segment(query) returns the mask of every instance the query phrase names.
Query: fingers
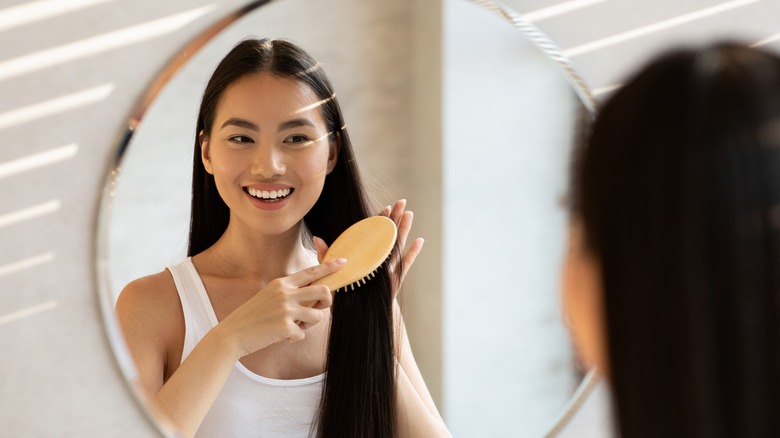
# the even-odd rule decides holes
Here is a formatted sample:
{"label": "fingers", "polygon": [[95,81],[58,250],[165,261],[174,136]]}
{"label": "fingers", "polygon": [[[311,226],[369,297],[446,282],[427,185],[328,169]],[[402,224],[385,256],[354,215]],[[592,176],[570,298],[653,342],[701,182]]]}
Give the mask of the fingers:
{"label": "fingers", "polygon": [[[387,206],[382,209],[380,215],[386,216],[395,222],[398,231],[397,240],[397,249],[389,265],[390,272],[397,275],[396,280],[398,285],[402,284],[408,271],[415,261],[422,249],[424,242],[422,238],[415,239],[408,251],[404,254],[406,243],[412,227],[414,217],[413,212],[405,210],[407,203],[405,199],[400,199],[392,206]],[[402,271],[397,273],[399,263],[402,267]]]}
{"label": "fingers", "polygon": [[412,243],[408,251],[403,258],[403,269],[400,276],[400,282],[402,283],[408,271],[414,263],[414,262],[421,251],[424,244],[424,238],[416,238]]}
{"label": "fingers", "polygon": [[379,215],[388,217],[396,223],[396,226],[398,226],[403,214],[407,203],[406,199],[400,199],[392,206],[389,205],[384,207],[379,213]]}
{"label": "fingers", "polygon": [[325,300],[319,301],[308,307],[311,307],[315,309],[320,309],[320,310],[328,308],[332,305],[332,302],[333,294],[329,291],[327,295],[330,297],[330,300]]}
{"label": "fingers", "polygon": [[313,242],[317,251],[318,262],[321,263],[328,249],[328,246],[325,241],[318,237],[313,236]]}
{"label": "fingers", "polygon": [[[397,240],[397,250],[394,255],[390,264],[390,271],[393,272],[397,270],[397,265],[401,262],[411,265],[422,247],[422,242],[417,243],[413,253],[402,256],[406,246],[406,242],[410,233],[414,216],[412,211],[404,211],[408,202],[404,199],[399,199],[392,207],[388,206],[384,207],[380,214],[388,217],[395,222],[398,231]],[[403,277],[408,268],[406,268],[399,279],[403,282]]]}
{"label": "fingers", "polygon": [[297,301],[303,306],[309,308],[313,307],[322,308],[330,307],[332,305],[333,295],[327,286],[319,285],[315,286],[311,286],[303,287],[297,290],[296,295]]}
{"label": "fingers", "polygon": [[405,210],[406,204],[407,203],[406,199],[399,199],[394,205],[389,215],[390,219],[392,219],[396,224],[398,226]]}
{"label": "fingers", "polygon": [[397,240],[399,244],[399,252],[402,252],[412,224],[413,216],[412,212],[406,212],[405,210],[407,202],[406,199],[399,199],[393,206],[387,205],[380,211],[379,215],[388,217],[394,222],[398,231],[398,236]]}
{"label": "fingers", "polygon": [[399,253],[402,253],[405,247],[407,239],[411,229],[413,221],[413,212],[409,211],[402,212],[402,214],[397,224],[398,234],[397,240]]}
{"label": "fingers", "polygon": [[[298,302],[298,306],[293,306],[289,314],[292,321],[299,327],[304,330],[313,326],[322,321],[325,315],[323,310],[331,306],[333,297],[328,287],[319,285],[301,288],[296,291],[296,297]],[[293,339],[287,338],[289,342],[301,339]]]}
{"label": "fingers", "polygon": [[307,286],[316,280],[337,271],[345,264],[347,260],[343,258],[339,258],[322,264],[310,267],[284,278],[293,286],[298,287]]}
{"label": "fingers", "polygon": [[306,307],[302,307],[296,310],[295,315],[293,315],[294,321],[298,326],[304,330],[313,326],[321,322],[325,318],[325,314],[322,310]]}
{"label": "fingers", "polygon": [[413,264],[416,258],[422,250],[424,243],[424,238],[416,238],[413,242],[406,254],[403,258],[404,264],[407,269]]}

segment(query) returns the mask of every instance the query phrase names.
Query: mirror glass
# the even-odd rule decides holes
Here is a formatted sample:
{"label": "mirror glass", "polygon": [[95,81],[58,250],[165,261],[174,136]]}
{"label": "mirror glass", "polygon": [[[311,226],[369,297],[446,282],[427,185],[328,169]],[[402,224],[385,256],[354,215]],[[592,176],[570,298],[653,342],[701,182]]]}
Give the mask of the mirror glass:
{"label": "mirror glass", "polygon": [[444,127],[443,156],[444,175],[443,250],[444,361],[444,404],[448,423],[457,436],[544,436],[581,379],[560,313],[560,271],[564,256],[567,215],[564,205],[571,152],[580,121],[589,113],[555,63],[518,30],[501,17],[466,2],[449,2],[445,13],[444,76]]}
{"label": "mirror glass", "polygon": [[[581,380],[559,312],[559,276],[565,242],[566,214],[564,206],[570,153],[580,120],[589,113],[556,65],[503,17],[463,0],[447,0],[440,5],[441,45],[437,60],[421,59],[413,45],[424,44],[420,25],[415,23],[413,2],[387,2],[375,8],[348,1],[277,0],[252,10],[215,35],[179,67],[142,114],[122,153],[104,209],[109,212],[104,228],[105,301],[113,304],[122,288],[133,279],[158,272],[186,257],[194,128],[200,97],[214,67],[236,42],[248,36],[284,38],[299,44],[319,60],[334,83],[363,175],[382,206],[405,196],[417,222],[427,223],[426,247],[406,282],[413,291],[431,271],[441,278],[433,299],[411,299],[404,304],[411,341],[424,377],[454,436],[541,436],[551,427]],[[441,102],[422,102],[420,88],[439,86]],[[440,331],[414,331],[432,318],[440,323]],[[425,143],[427,129],[440,131],[438,144]],[[429,148],[436,150],[437,162],[416,159]],[[433,68],[439,83],[421,83],[421,76],[430,77]],[[431,114],[420,110],[420,104],[434,109]],[[428,291],[414,290],[420,297]]]}

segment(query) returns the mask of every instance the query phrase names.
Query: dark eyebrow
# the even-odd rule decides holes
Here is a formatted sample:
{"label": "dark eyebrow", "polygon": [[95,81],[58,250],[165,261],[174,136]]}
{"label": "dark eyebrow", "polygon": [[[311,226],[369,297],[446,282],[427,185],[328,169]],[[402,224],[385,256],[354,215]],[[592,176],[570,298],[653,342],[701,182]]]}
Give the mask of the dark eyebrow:
{"label": "dark eyebrow", "polygon": [[306,118],[299,118],[284,122],[280,124],[278,130],[281,131],[298,127],[305,126],[316,127],[310,119]]}
{"label": "dark eyebrow", "polygon": [[255,124],[247,120],[233,117],[224,122],[220,129],[223,129],[228,126],[235,126],[256,131],[259,131],[259,127]]}

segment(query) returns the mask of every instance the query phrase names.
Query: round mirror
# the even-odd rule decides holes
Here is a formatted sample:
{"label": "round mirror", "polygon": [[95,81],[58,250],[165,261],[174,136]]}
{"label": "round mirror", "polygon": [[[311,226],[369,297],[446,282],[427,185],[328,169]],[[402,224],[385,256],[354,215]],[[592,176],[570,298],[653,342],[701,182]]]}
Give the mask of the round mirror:
{"label": "round mirror", "polygon": [[[592,113],[592,106],[555,61],[532,41],[507,10],[485,8],[462,0],[425,5],[392,1],[381,7],[345,7],[338,1],[279,0],[251,3],[245,10],[226,18],[174,61],[134,115],[107,188],[99,234],[99,273],[105,307],[110,310],[123,286],[134,279],[160,271],[186,257],[195,118],[205,84],[217,63],[237,42],[248,36],[284,38],[299,44],[318,59],[334,83],[362,173],[369,181],[372,194],[383,205],[405,197],[416,216],[412,236],[423,236],[427,243],[406,281],[402,298],[409,338],[425,380],[453,436],[540,436],[551,428],[581,379],[560,314],[559,273],[563,257],[567,217],[564,204],[570,155],[581,122]],[[119,337],[113,336],[127,378],[133,382],[137,376]],[[107,327],[116,327],[109,310]]]}

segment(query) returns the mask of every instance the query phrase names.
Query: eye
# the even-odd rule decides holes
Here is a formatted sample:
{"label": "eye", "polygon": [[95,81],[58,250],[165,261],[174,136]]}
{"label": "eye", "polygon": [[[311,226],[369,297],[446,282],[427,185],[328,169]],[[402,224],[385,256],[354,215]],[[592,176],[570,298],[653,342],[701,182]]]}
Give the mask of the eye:
{"label": "eye", "polygon": [[229,141],[236,143],[243,144],[248,144],[253,142],[253,141],[250,137],[242,135],[237,135],[229,137]]}
{"label": "eye", "polygon": [[300,134],[295,134],[289,136],[285,138],[283,142],[287,144],[296,145],[303,145],[309,142],[310,141],[308,137],[304,135]]}

